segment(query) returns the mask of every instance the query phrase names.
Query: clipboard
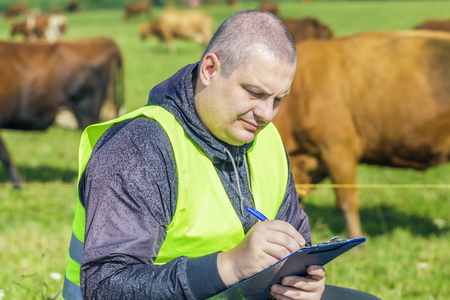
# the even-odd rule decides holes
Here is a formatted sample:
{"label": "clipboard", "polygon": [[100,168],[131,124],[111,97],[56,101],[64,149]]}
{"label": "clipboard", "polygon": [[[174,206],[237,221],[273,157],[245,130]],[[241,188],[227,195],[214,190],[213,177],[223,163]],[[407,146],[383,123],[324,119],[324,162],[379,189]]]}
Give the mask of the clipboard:
{"label": "clipboard", "polygon": [[218,294],[207,299],[208,300],[242,299],[251,300],[261,300],[272,299],[270,292],[270,287],[274,284],[280,283],[283,277],[295,275],[302,276],[307,275],[307,267],[311,265],[324,265],[356,246],[366,241],[366,238],[345,239],[341,239],[334,237],[328,241],[310,246],[304,247],[300,249],[260,272],[230,287]]}

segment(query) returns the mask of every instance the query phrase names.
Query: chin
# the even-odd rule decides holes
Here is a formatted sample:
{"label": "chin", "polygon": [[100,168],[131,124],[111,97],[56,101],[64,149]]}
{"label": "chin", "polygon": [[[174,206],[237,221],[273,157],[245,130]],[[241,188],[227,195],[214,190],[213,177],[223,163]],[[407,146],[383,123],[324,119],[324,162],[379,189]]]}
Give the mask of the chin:
{"label": "chin", "polygon": [[235,146],[242,146],[242,145],[250,143],[255,139],[256,135],[255,133],[255,135],[244,137],[243,137],[238,140],[235,141],[239,143],[238,145]]}
{"label": "chin", "polygon": [[254,138],[252,139],[241,139],[235,138],[231,140],[230,139],[226,141],[225,142],[233,146],[241,146],[248,143],[252,142]]}
{"label": "chin", "polygon": [[232,135],[229,135],[227,141],[224,141],[227,143],[234,146],[242,146],[242,145],[250,143],[255,139],[257,132],[253,131],[244,130],[239,132],[235,132],[235,134],[232,134],[232,132],[228,132]]}

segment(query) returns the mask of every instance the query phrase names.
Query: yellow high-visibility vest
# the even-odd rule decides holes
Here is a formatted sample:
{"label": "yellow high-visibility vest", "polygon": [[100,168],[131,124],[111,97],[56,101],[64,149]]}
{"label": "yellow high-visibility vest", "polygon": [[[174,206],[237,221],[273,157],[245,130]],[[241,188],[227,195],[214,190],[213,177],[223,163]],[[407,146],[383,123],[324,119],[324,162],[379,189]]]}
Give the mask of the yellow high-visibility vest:
{"label": "yellow high-visibility vest", "polygon": [[[80,141],[78,181],[85,169],[95,144],[105,131],[114,124],[128,119],[144,116],[154,119],[160,124],[167,134],[170,140],[175,159],[178,179],[178,193],[176,210],[167,230],[167,234],[156,259],[153,263],[158,264],[166,263],[178,256],[197,257],[220,251],[227,251],[239,243],[244,237],[243,227],[228,197],[214,166],[198,146],[189,137],[181,125],[171,113],[159,106],[147,106],[116,119],[103,123],[90,126],[84,131]],[[288,178],[288,163],[283,144],[274,124],[270,124],[258,134],[251,149],[247,152],[252,193],[255,207],[270,219],[274,219],[285,195]],[[84,245],[85,223],[85,209],[78,198],[73,227],[73,232],[69,252],[69,261],[65,276],[63,299],[77,299],[81,296],[80,287],[80,266]]]}

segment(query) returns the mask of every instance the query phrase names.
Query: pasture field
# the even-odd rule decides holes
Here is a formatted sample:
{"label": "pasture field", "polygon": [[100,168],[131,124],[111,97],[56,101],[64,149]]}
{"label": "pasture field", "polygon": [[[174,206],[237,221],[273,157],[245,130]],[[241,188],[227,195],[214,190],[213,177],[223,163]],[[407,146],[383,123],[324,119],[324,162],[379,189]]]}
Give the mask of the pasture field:
{"label": "pasture field", "polygon": [[[350,252],[327,265],[327,283],[363,290],[385,299],[450,299],[450,233],[449,229],[450,215],[449,189],[450,181],[450,163],[421,172],[407,169],[397,169],[363,165],[358,167],[358,183],[363,184],[379,184],[384,186],[360,188],[362,225],[367,239],[364,248]],[[25,132],[6,130],[0,132],[25,183],[21,190],[14,190],[4,169],[0,166],[0,299],[59,299],[63,280],[58,278],[65,270],[76,198],[77,148],[81,132],[61,128],[54,126],[44,132]],[[185,64],[196,62],[205,48],[189,41],[176,41],[177,55],[169,55],[167,47],[154,38],[141,42],[137,28],[138,24],[145,21],[143,16],[124,22],[122,9],[93,9],[68,16],[69,24],[66,40],[102,35],[113,38],[122,50],[125,67],[125,89],[126,107],[129,112],[145,104],[149,90],[156,84],[170,76]],[[337,37],[369,30],[392,30],[409,29],[427,18],[449,18],[450,2],[444,1],[348,1],[319,1],[309,4],[294,1],[280,2],[281,17],[315,17],[332,28]],[[345,237],[344,222],[336,207],[332,190],[325,186],[315,191],[303,201],[313,232],[313,242],[319,242],[336,235]],[[215,29],[228,16],[241,9],[256,8],[257,2],[243,2],[240,6],[230,7],[222,5],[201,8],[213,14]],[[8,22],[0,18],[0,40],[9,40]],[[162,8],[155,8],[154,16],[160,12]]]}

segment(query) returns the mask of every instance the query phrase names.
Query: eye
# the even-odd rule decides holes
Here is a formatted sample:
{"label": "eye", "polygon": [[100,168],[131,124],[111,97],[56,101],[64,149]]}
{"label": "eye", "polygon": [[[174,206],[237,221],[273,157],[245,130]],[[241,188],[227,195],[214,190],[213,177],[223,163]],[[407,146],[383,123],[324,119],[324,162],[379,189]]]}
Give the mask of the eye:
{"label": "eye", "polygon": [[261,93],[255,92],[247,89],[248,94],[252,97],[255,98],[259,98],[263,95]]}
{"label": "eye", "polygon": [[274,97],[274,102],[277,103],[281,103],[282,99],[283,98],[277,97],[275,99]]}

